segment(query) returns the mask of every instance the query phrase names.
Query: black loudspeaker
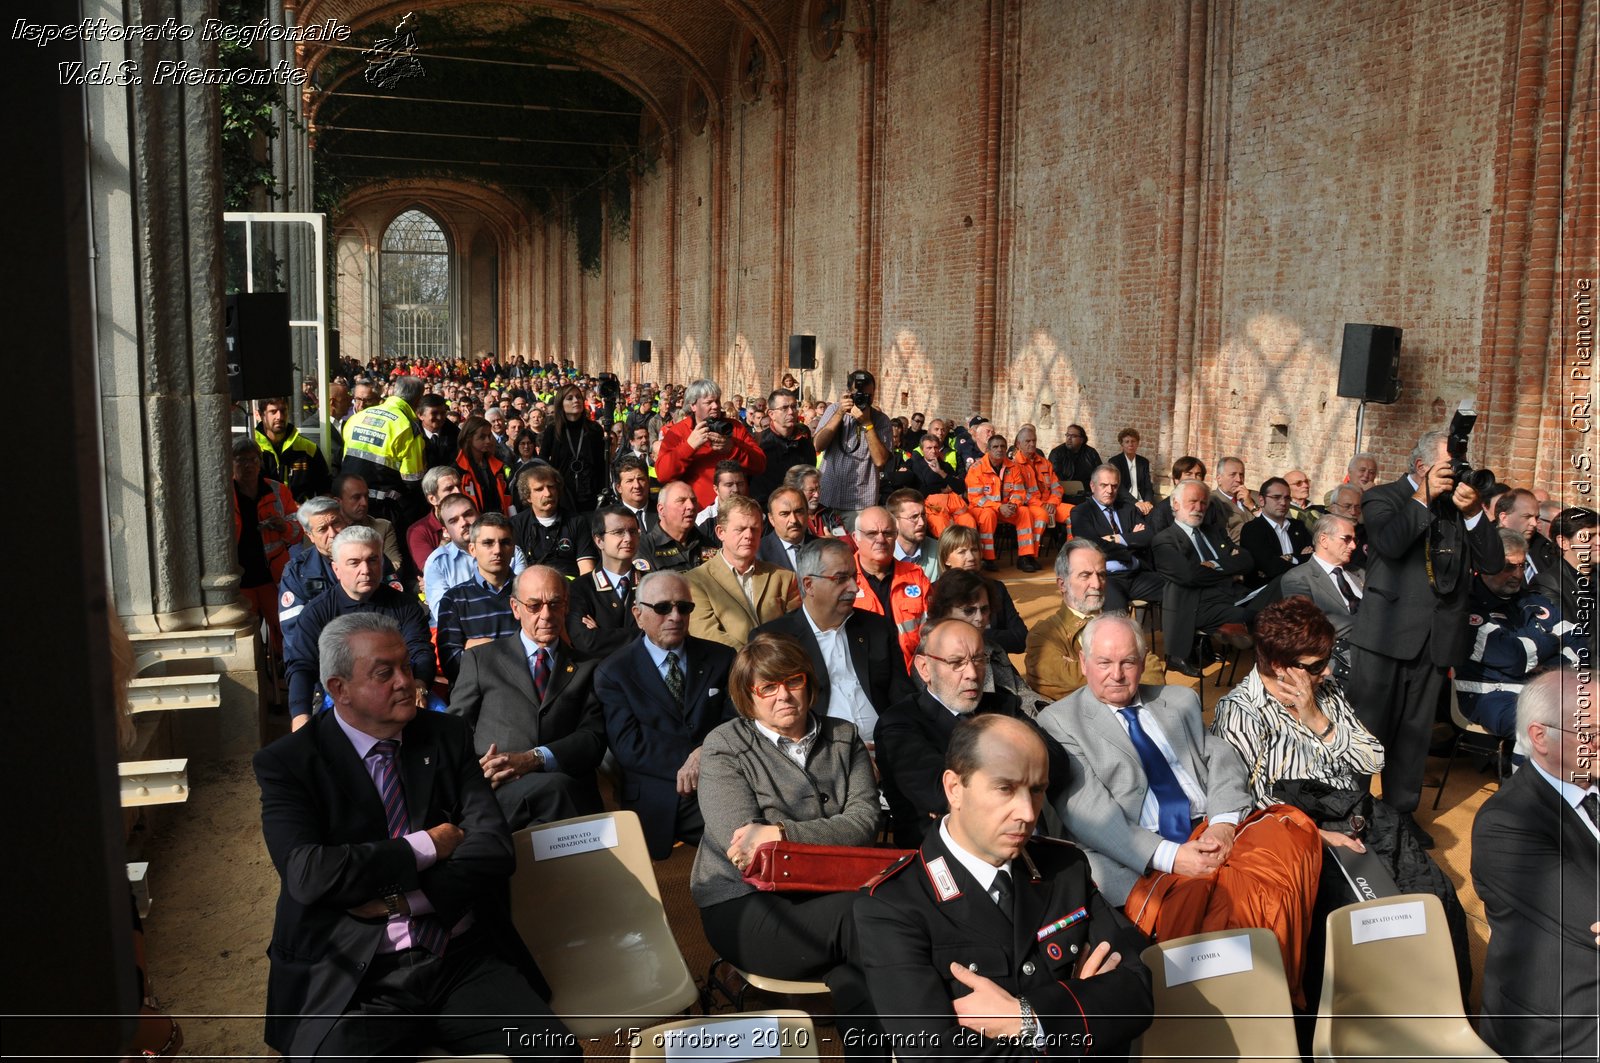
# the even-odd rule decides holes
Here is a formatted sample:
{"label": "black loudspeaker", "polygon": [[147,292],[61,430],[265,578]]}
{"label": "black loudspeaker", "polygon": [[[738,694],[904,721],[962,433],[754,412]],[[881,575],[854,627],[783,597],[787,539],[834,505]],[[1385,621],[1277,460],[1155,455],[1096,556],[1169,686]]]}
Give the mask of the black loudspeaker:
{"label": "black loudspeaker", "polygon": [[1399,359],[1403,330],[1394,326],[1346,323],[1344,327],[1337,396],[1384,404],[1395,403],[1399,394]]}
{"label": "black loudspeaker", "polygon": [[289,395],[293,392],[293,361],[290,335],[288,294],[284,293],[236,293],[225,296],[225,335],[229,386],[233,402]]}
{"label": "black loudspeaker", "polygon": [[650,363],[652,358],[652,341],[645,339],[636,339],[633,343],[633,358],[635,363],[644,364]]}
{"label": "black loudspeaker", "polygon": [[790,335],[789,340],[789,358],[788,367],[793,370],[814,370],[816,366],[816,337],[812,335]]}

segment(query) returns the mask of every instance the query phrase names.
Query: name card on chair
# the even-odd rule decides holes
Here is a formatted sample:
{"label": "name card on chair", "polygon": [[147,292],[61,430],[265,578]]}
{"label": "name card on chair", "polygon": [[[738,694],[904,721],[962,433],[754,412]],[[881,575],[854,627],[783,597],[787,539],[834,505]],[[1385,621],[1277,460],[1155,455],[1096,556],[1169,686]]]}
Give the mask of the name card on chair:
{"label": "name card on chair", "polygon": [[530,835],[535,861],[550,860],[596,850],[614,848],[619,844],[614,817],[607,817],[574,824],[560,824],[533,830]]}
{"label": "name card on chair", "polygon": [[1387,939],[1422,935],[1427,932],[1426,915],[1422,901],[1414,901],[1379,906],[1361,910],[1351,913],[1351,944],[1358,944]]}
{"label": "name card on chair", "polygon": [[1199,980],[1250,971],[1253,967],[1250,939],[1246,933],[1163,949],[1162,953],[1166,982],[1168,988]]}
{"label": "name card on chair", "polygon": [[653,1048],[664,1051],[664,1059],[668,1061],[691,1060],[719,1061],[726,1063],[769,1058],[780,1054],[780,1049],[795,1039],[782,1034],[779,1018],[771,1016],[754,1016],[749,1018],[722,1021],[712,1024],[684,1027],[656,1034]]}

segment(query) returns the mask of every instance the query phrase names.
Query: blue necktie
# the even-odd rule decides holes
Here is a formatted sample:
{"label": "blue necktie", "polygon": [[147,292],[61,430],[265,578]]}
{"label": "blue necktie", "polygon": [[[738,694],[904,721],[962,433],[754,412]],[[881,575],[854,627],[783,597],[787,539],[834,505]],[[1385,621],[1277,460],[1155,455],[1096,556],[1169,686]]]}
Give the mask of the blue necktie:
{"label": "blue necktie", "polygon": [[1138,706],[1116,710],[1128,724],[1129,737],[1145,771],[1150,790],[1156,796],[1159,807],[1159,834],[1165,839],[1181,844],[1187,841],[1191,832],[1190,803],[1171,766],[1140,723],[1138,717]]}

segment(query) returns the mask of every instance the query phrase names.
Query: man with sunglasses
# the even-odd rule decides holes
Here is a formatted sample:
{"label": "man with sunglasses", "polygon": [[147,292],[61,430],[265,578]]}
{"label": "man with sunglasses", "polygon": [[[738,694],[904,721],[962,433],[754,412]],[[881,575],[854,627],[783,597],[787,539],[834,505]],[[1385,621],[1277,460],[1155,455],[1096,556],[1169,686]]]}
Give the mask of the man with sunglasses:
{"label": "man with sunglasses", "polygon": [[[925,686],[922,692],[895,705],[880,721],[877,731],[878,763],[890,804],[897,847],[919,847],[927,831],[949,810],[942,781],[946,753],[958,722],[980,714],[999,714],[1026,721],[1018,696],[1003,690],[984,692],[988,656],[982,633],[967,621],[950,617],[927,626],[914,665]],[[1061,744],[1041,733],[1048,751],[1050,790],[1052,796],[1064,789],[1068,776],[1068,760]]]}
{"label": "man with sunglasses", "polygon": [[[568,604],[568,582],[552,567],[531,566],[515,579],[509,598],[514,627],[509,635],[467,650],[458,660],[459,675],[451,690],[450,713],[462,717],[471,729],[481,767],[512,830],[603,810],[595,773],[605,752],[604,721],[593,685],[598,659],[575,654],[562,640]],[[509,538],[507,528],[491,533]]]}
{"label": "man with sunglasses", "polygon": [[607,741],[622,774],[619,797],[623,807],[637,812],[653,860],[667,859],[676,840],[697,844],[704,826],[697,800],[701,743],[710,730],[733,715],[726,694],[727,678],[735,653],[725,645],[689,636],[689,625],[694,606],[687,576],[673,570],[647,573],[639,582],[632,611],[643,635],[606,658],[596,671],[595,688],[604,712]]}

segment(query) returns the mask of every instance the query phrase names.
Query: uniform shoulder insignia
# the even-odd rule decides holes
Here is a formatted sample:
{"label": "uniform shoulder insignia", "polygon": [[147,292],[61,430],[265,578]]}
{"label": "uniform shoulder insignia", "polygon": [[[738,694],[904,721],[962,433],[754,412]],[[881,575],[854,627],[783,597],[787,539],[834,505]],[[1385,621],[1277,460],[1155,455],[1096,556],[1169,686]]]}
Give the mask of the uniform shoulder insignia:
{"label": "uniform shoulder insignia", "polygon": [[904,854],[890,865],[867,881],[863,887],[870,896],[878,886],[892,878],[906,868],[918,854],[914,850]]}
{"label": "uniform shoulder insignia", "polygon": [[652,568],[648,559],[636,557],[633,562],[633,567],[639,571],[648,571]]}

